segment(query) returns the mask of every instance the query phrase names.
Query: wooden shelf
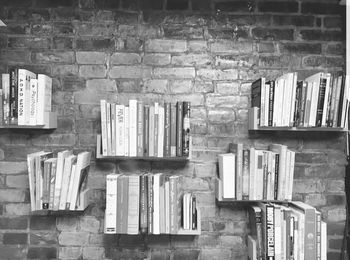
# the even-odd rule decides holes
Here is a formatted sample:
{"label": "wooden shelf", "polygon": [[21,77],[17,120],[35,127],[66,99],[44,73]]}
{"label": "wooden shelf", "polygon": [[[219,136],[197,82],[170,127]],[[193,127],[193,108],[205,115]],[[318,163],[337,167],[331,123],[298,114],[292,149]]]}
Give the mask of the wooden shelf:
{"label": "wooden shelf", "polygon": [[44,121],[49,122],[45,125],[34,125],[36,126],[30,125],[0,125],[0,129],[56,129],[57,127],[57,112],[46,112],[45,115],[46,120]]}
{"label": "wooden shelf", "polygon": [[254,107],[255,108],[249,108],[248,113],[248,130],[251,131],[282,131],[303,132],[336,132],[338,133],[348,131],[346,128],[336,127],[273,127],[259,126],[258,123],[258,109]]}
{"label": "wooden shelf", "polygon": [[135,160],[154,161],[175,161],[184,162],[189,160],[191,158],[189,157],[146,157],[136,156],[132,157],[128,156],[103,156],[102,153],[102,144],[101,135],[97,135],[96,157],[97,159],[116,160]]}

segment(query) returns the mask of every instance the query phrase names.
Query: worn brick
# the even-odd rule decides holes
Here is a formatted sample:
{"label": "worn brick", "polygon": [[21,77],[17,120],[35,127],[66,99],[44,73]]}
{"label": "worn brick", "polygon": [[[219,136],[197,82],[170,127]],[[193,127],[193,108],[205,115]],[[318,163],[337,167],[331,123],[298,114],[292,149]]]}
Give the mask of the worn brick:
{"label": "worn brick", "polygon": [[12,230],[21,229],[26,229],[28,225],[28,221],[27,218],[21,216],[19,217],[12,217],[10,218],[6,217],[0,218],[0,229],[8,229]]}
{"label": "worn brick", "polygon": [[221,2],[215,3],[214,7],[217,12],[248,12],[250,11],[249,7],[246,2],[242,1],[231,1],[227,2]]}
{"label": "worn brick", "polygon": [[279,48],[282,53],[299,54],[321,54],[322,49],[322,45],[319,43],[280,43],[279,46]]}
{"label": "worn brick", "polygon": [[325,46],[325,50],[324,50],[327,54],[342,55],[345,53],[345,49],[343,45],[344,44],[338,43],[329,43]]}
{"label": "worn brick", "polygon": [[167,87],[168,81],[166,80],[160,80],[162,79],[156,80],[151,79],[149,80],[144,80],[144,82],[142,88],[143,92],[152,93],[166,93],[167,91]]}
{"label": "worn brick", "polygon": [[327,216],[326,214],[327,223],[334,222],[338,222],[347,220],[346,219],[346,209],[343,207],[333,207],[331,208],[327,208]]}
{"label": "worn brick", "polygon": [[28,175],[18,175],[14,176],[7,176],[6,179],[6,186],[12,188],[28,188],[29,186]]}
{"label": "worn brick", "polygon": [[105,64],[106,60],[106,55],[104,52],[100,52],[80,51],[81,52],[76,52],[76,60],[78,64]]}
{"label": "worn brick", "polygon": [[97,218],[93,217],[85,217],[80,219],[80,225],[81,231],[85,231],[93,233],[97,233],[99,231],[100,227],[100,222]]}
{"label": "worn brick", "polygon": [[77,76],[79,71],[78,66],[76,65],[53,65],[52,68],[52,73],[53,75],[62,76]]}
{"label": "worn brick", "polygon": [[66,246],[64,247],[59,247],[58,257],[61,259],[79,259],[82,253],[82,248],[80,247],[74,247]]}
{"label": "worn brick", "polygon": [[117,86],[115,80],[105,79],[92,79],[86,81],[86,88],[89,90],[98,90],[104,92],[108,92],[108,91],[112,92],[117,90]]}
{"label": "worn brick", "polygon": [[104,248],[102,247],[83,247],[83,258],[86,259],[102,259],[104,255]]}
{"label": "worn brick", "polygon": [[239,88],[240,84],[237,82],[232,82],[228,83],[225,82],[221,83],[217,83],[216,86],[216,92],[220,94],[236,95],[239,94]]}
{"label": "worn brick", "polygon": [[152,53],[148,54],[145,54],[142,59],[144,64],[149,65],[166,65],[170,64],[171,58],[170,54]]}
{"label": "worn brick", "polygon": [[116,80],[117,82],[117,88],[119,93],[138,93],[140,92],[142,87],[142,83],[140,79],[130,79],[132,80],[126,79],[127,80],[119,79],[121,80]]}
{"label": "worn brick", "polygon": [[224,69],[234,68],[241,67],[251,67],[257,64],[257,57],[255,56],[248,56],[224,55],[220,55],[215,57],[215,65],[217,68]]}
{"label": "worn brick", "polygon": [[320,193],[324,192],[326,188],[325,186],[326,186],[322,181],[318,180],[304,180],[296,179],[298,180],[294,180],[293,191],[293,193],[315,193],[319,192]]}
{"label": "worn brick", "polygon": [[7,233],[3,234],[3,244],[7,245],[12,244],[28,244],[28,234],[26,233]]}
{"label": "worn brick", "polygon": [[62,231],[64,232],[61,232],[58,238],[59,240],[59,244],[65,246],[79,246],[88,245],[89,235],[89,233],[85,232],[68,232]]}
{"label": "worn brick", "polygon": [[265,40],[293,40],[294,38],[294,30],[292,29],[271,29],[259,27],[257,27],[252,29],[252,34],[254,38]]}
{"label": "worn brick", "polygon": [[345,36],[344,35],[341,31],[331,30],[326,30],[328,31],[322,30],[300,30],[299,34],[302,40],[321,41],[341,41],[343,40]]}
{"label": "worn brick", "polygon": [[195,69],[193,68],[189,68],[185,67],[181,68],[182,67],[178,67],[176,68],[155,68],[154,71],[154,76],[157,78],[169,78],[173,79],[178,78],[184,78],[182,79],[189,78],[194,78],[195,76]]}
{"label": "worn brick", "polygon": [[171,62],[173,65],[180,66],[201,66],[210,65],[212,62],[210,56],[206,54],[187,54],[185,55],[180,55],[172,56]]}
{"label": "worn brick", "polygon": [[195,249],[182,249],[180,250],[176,250],[174,253],[174,260],[192,260],[199,259],[200,251],[201,250]]}
{"label": "worn brick", "polygon": [[[13,48],[22,48],[41,49],[48,49],[50,45],[50,43],[49,39],[43,38],[36,38],[38,37],[32,38],[14,37],[8,38],[8,47]],[[5,42],[6,43],[7,45],[7,42]]]}
{"label": "worn brick", "polygon": [[106,75],[107,71],[106,66],[102,65],[83,65],[79,67],[79,74],[81,77],[92,78],[104,78]]}
{"label": "worn brick", "polygon": [[273,18],[273,24],[276,25],[288,26],[293,25],[300,27],[313,27],[313,26],[315,22],[315,17],[310,15],[291,15],[293,16],[287,15],[274,15]]}
{"label": "worn brick", "polygon": [[187,49],[187,45],[186,41],[182,40],[166,40],[154,39],[150,39],[152,40],[147,40],[145,43],[145,51],[148,52],[168,52],[172,53],[185,52]]}
{"label": "worn brick", "polygon": [[66,37],[62,37],[56,36],[58,37],[53,37],[52,41],[53,49],[62,50],[69,50],[73,49],[73,38]]}
{"label": "worn brick", "polygon": [[111,68],[109,72],[109,76],[112,78],[150,78],[152,74],[152,70],[150,67],[138,66],[115,66]]}
{"label": "worn brick", "polygon": [[197,53],[198,52],[206,52],[208,49],[208,45],[206,41],[200,40],[191,40],[189,41],[188,42],[188,50],[191,52]]}
{"label": "worn brick", "polygon": [[115,53],[111,56],[110,60],[111,64],[116,65],[135,65],[140,63],[141,62],[141,58],[139,54],[133,53]]}
{"label": "worn brick", "polygon": [[338,29],[342,27],[343,21],[340,17],[325,17],[323,21],[323,24],[325,28],[334,28]]}
{"label": "worn brick", "polygon": [[13,62],[30,62],[30,52],[26,51],[18,50],[5,50],[7,51],[2,50],[0,53],[0,59],[3,60],[9,60]]}
{"label": "worn brick", "polygon": [[56,228],[56,218],[52,216],[31,216],[30,221],[30,229],[33,230],[55,230]]}
{"label": "worn brick", "polygon": [[170,81],[169,82],[169,89],[171,93],[190,93],[192,92],[192,88],[193,84],[191,80],[172,80]]}
{"label": "worn brick", "polygon": [[248,98],[244,96],[223,96],[216,94],[208,94],[206,99],[206,103],[207,107],[212,108],[214,107],[219,108],[238,108],[247,107],[248,105]]}
{"label": "worn brick", "polygon": [[252,42],[237,41],[223,40],[217,40],[210,44],[210,48],[211,52],[218,53],[234,54],[245,53],[250,53],[253,51],[253,47]]}
{"label": "worn brick", "polygon": [[317,67],[324,66],[326,63],[326,58],[323,56],[307,56],[303,58],[302,62],[303,66],[310,67]]}
{"label": "worn brick", "polygon": [[30,234],[30,244],[35,245],[46,245],[55,244],[58,242],[57,237],[57,233],[50,231],[46,232],[37,232],[34,234]]}
{"label": "worn brick", "polygon": [[27,250],[25,246],[19,245],[13,245],[15,246],[7,245],[0,245],[1,257],[4,259],[18,260],[25,259],[27,255]]}
{"label": "worn brick", "polygon": [[97,38],[78,38],[76,41],[76,48],[80,50],[109,50],[114,49],[114,44],[115,46],[114,40],[111,38],[106,38],[101,37]]}
{"label": "worn brick", "polygon": [[26,194],[24,190],[14,189],[1,189],[0,192],[0,201],[3,202],[25,202],[26,196]]}
{"label": "worn brick", "polygon": [[194,90],[195,92],[204,93],[213,93],[214,91],[214,86],[212,82],[210,81],[206,81],[196,80],[194,84]]}
{"label": "worn brick", "polygon": [[215,260],[226,259],[230,259],[231,257],[231,249],[223,249],[209,248],[207,249],[202,249],[201,252],[201,259],[206,260]]}
{"label": "worn brick", "polygon": [[262,67],[273,68],[290,67],[299,68],[301,63],[301,58],[296,56],[288,55],[282,55],[278,56],[270,55],[268,56],[259,56],[259,66]]}
{"label": "worn brick", "polygon": [[46,53],[41,52],[37,52],[32,54],[32,59],[34,62],[41,63],[60,63],[71,64],[75,61],[74,52],[62,52],[57,51],[53,52],[44,52]]}
{"label": "worn brick", "polygon": [[29,203],[7,203],[5,206],[5,214],[11,216],[16,215],[21,216],[25,215],[29,215],[30,211],[31,211]]}
{"label": "worn brick", "polygon": [[27,166],[26,162],[16,162],[0,161],[0,174],[16,174],[27,173]]}
{"label": "worn brick", "polygon": [[274,12],[283,13],[281,12],[288,13],[294,13],[298,12],[298,2],[296,1],[282,1],[284,2],[278,1],[264,1],[258,3],[258,8],[260,12]]}
{"label": "worn brick", "polygon": [[329,3],[309,2],[304,2],[302,3],[301,4],[301,11],[302,13],[321,14],[340,14],[341,12],[341,6],[337,3]]}
{"label": "worn brick", "polygon": [[57,218],[57,229],[61,231],[72,231],[77,230],[79,221],[78,220],[77,218],[73,217],[61,217]]}
{"label": "worn brick", "polygon": [[57,248],[55,247],[29,247],[28,249],[28,253],[27,255],[28,259],[55,259],[57,256]]}
{"label": "worn brick", "polygon": [[197,71],[197,75],[200,79],[205,80],[234,80],[238,79],[238,71],[235,69],[218,70],[212,69],[198,69]]}

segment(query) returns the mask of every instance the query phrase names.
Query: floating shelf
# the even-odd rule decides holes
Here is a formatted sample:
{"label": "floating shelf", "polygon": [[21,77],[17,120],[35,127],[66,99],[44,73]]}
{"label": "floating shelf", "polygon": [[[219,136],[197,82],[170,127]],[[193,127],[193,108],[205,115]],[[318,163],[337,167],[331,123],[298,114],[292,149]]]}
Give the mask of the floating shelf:
{"label": "floating shelf", "polygon": [[4,125],[0,125],[0,129],[56,129],[57,127],[57,112],[46,112],[45,115],[45,121],[49,123],[42,125]]}
{"label": "floating shelf", "polygon": [[136,160],[155,161],[178,161],[182,162],[187,161],[191,158],[189,157],[148,157],[136,156],[132,157],[128,156],[106,156],[102,155],[102,137],[101,135],[97,135],[97,139],[96,156],[97,159],[119,160]]}
{"label": "floating shelf", "polygon": [[258,123],[258,108],[254,107],[255,108],[249,108],[248,113],[248,130],[251,131],[284,131],[305,132],[344,132],[348,130],[346,128],[336,127],[281,127],[263,126],[259,126]]}

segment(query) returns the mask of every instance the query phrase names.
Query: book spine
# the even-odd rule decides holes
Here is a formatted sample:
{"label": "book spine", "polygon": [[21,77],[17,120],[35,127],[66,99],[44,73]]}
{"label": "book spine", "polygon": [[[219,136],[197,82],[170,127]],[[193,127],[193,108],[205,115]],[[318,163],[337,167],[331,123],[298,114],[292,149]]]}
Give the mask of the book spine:
{"label": "book spine", "polygon": [[14,68],[10,70],[10,124],[18,124],[18,109],[17,111],[18,103],[18,69],[16,68]]}
{"label": "book spine", "polygon": [[107,156],[108,152],[107,154],[107,107],[106,100],[100,100],[101,119],[101,127],[102,145],[102,152],[103,156]]}
{"label": "book spine", "polygon": [[176,132],[177,126],[176,127],[177,122],[177,118],[176,117],[177,111],[176,104],[172,103],[171,102],[170,109],[170,155],[171,157],[175,157],[176,155],[176,140],[177,136]]}
{"label": "book spine", "polygon": [[147,104],[144,108],[144,131],[143,138],[144,136],[144,141],[143,148],[144,146],[143,156],[148,157],[149,155],[149,116],[150,108]]}
{"label": "book spine", "polygon": [[118,177],[117,184],[117,196],[116,207],[116,232],[117,234],[121,234],[123,231],[123,222],[122,224],[123,216],[123,205],[125,198],[124,199],[125,194],[124,190],[125,186],[123,180],[126,176],[121,175],[123,176]]}
{"label": "book spine", "polygon": [[197,230],[197,212],[196,203],[197,205],[196,197],[197,196],[193,195],[191,197],[191,206],[192,204],[191,209],[192,209],[191,216],[192,216],[191,219],[192,219],[191,224],[191,229],[193,230]]}
{"label": "book spine", "polygon": [[112,135],[111,118],[111,103],[106,102],[106,109],[107,121],[106,119],[107,127],[107,155],[109,156],[111,155],[112,145]]}
{"label": "book spine", "polygon": [[268,119],[268,126],[272,126],[273,122],[273,111],[274,97],[275,87],[275,83],[274,81],[270,81],[269,84],[269,102]]}
{"label": "book spine", "polygon": [[278,198],[278,191],[279,187],[278,189],[279,177],[279,159],[280,157],[278,153],[276,153],[275,156],[275,170],[274,175],[275,173],[274,184],[274,200],[277,200]]}
{"label": "book spine", "polygon": [[249,200],[249,170],[249,162],[250,152],[248,149],[244,149],[243,152],[243,160],[242,181],[243,182],[242,187],[242,199],[245,200]]}
{"label": "book spine", "polygon": [[1,86],[0,88],[0,125],[3,125],[4,124],[4,120],[3,105],[3,90]]}
{"label": "book spine", "polygon": [[179,157],[183,156],[183,150],[182,146],[183,136],[183,103],[181,102],[177,102],[177,125],[176,132],[177,130],[176,151],[176,156],[180,156]]}
{"label": "book spine", "polygon": [[275,239],[274,241],[275,235],[274,229],[275,225],[274,214],[274,206],[272,205],[266,205],[266,252],[267,260],[274,260],[275,258]]}
{"label": "book spine", "polygon": [[3,97],[2,101],[3,109],[3,121],[4,125],[8,125],[10,121],[10,76],[8,73],[4,73],[3,75],[2,73],[2,86],[3,94],[2,92]]}
{"label": "book spine", "polygon": [[149,147],[148,152],[149,150],[149,156],[154,156],[154,131],[155,111],[155,107],[153,106],[151,106],[149,112]]}
{"label": "book spine", "polygon": [[321,260],[321,214],[320,212],[316,212],[316,260]]}
{"label": "book spine", "polygon": [[129,100],[129,156],[133,157],[136,156],[137,156],[137,100]]}
{"label": "book spine", "polygon": [[170,157],[171,155],[170,149],[171,135],[171,117],[170,113],[171,113],[170,109],[170,104],[171,103],[167,102],[165,103],[164,104],[164,157]]}
{"label": "book spine", "polygon": [[159,157],[163,157],[164,155],[164,129],[165,131],[164,124],[164,108],[163,106],[159,106],[158,121],[158,143],[157,150],[158,148],[157,156]]}
{"label": "book spine", "polygon": [[127,106],[125,106],[124,111],[124,124],[125,128],[124,131],[124,135],[125,139],[124,144],[125,152],[124,150],[125,156],[130,156],[129,149],[130,138],[129,127],[129,122],[130,118],[129,114],[129,107]]}
{"label": "book spine", "polygon": [[110,104],[111,114],[111,120],[110,118],[111,124],[111,155],[114,156],[116,155],[116,104],[112,103]]}
{"label": "book spine", "polygon": [[176,234],[177,230],[177,223],[176,219],[177,209],[177,203],[176,199],[177,193],[177,189],[176,178],[170,178],[169,182],[170,196],[170,233],[172,234]]}
{"label": "book spine", "polygon": [[[129,199],[129,176],[124,176],[124,178],[122,178],[123,192],[123,198],[122,205],[121,209],[122,213],[121,227],[122,227],[121,233],[123,234],[127,234],[128,230],[128,217]],[[136,150],[136,147],[135,148]]]}
{"label": "book spine", "polygon": [[317,105],[316,114],[316,126],[320,127],[322,124],[323,111],[325,99],[326,84],[326,80],[325,78],[321,78],[319,86],[319,92]]}
{"label": "book spine", "polygon": [[125,116],[124,105],[116,105],[116,155],[119,156],[124,156],[125,154]]}
{"label": "book spine", "polygon": [[138,102],[137,105],[137,156],[142,157],[144,154],[144,136],[143,138],[144,132],[144,106],[142,102]]}
{"label": "book spine", "polygon": [[51,162],[47,161],[44,162],[44,167],[42,173],[43,184],[42,189],[42,209],[49,209],[49,205],[50,189],[50,184],[51,166]]}
{"label": "book spine", "polygon": [[148,188],[148,234],[153,234],[153,174],[149,174],[148,176],[147,174]]}
{"label": "book spine", "polygon": [[139,230],[139,207],[140,189],[139,191],[140,186],[140,182],[139,176],[135,175],[131,175],[133,176],[128,176],[129,183],[128,184],[128,207],[127,228],[127,234],[138,234]]}
{"label": "book spine", "polygon": [[182,156],[188,157],[190,152],[189,150],[190,148],[190,115],[191,103],[186,101],[184,102],[183,103],[183,137],[182,135],[183,143],[182,151]]}
{"label": "book spine", "polygon": [[296,126],[304,126],[305,109],[306,105],[307,86],[307,83],[303,81],[302,80],[300,84],[301,86],[301,92],[300,105],[299,103],[300,108],[300,112],[298,120],[299,120]]}
{"label": "book spine", "polygon": [[154,128],[153,132],[154,140],[153,147],[154,157],[158,157],[158,147],[159,129],[159,105],[156,101],[154,108]]}
{"label": "book spine", "polygon": [[141,233],[146,234],[147,234],[148,226],[148,210],[147,212],[148,206],[148,198],[147,194],[148,194],[147,190],[148,186],[147,179],[148,179],[146,174],[142,174],[140,177],[140,229]]}
{"label": "book spine", "polygon": [[117,191],[118,175],[116,174],[110,174],[106,176],[106,200],[105,221],[105,225],[104,232],[108,234],[116,234],[117,232],[117,198],[118,194]]}
{"label": "book spine", "polygon": [[26,76],[24,70],[20,69],[18,71],[18,107],[17,111],[18,115],[18,125],[25,125],[25,115],[26,111],[25,110],[26,90]]}
{"label": "book spine", "polygon": [[38,99],[37,90],[37,79],[31,79],[30,82],[30,93],[29,98],[30,96],[30,101],[29,114],[30,112],[29,119],[29,125],[36,125],[37,123],[37,97]]}
{"label": "book spine", "polygon": [[52,78],[47,76],[47,75],[42,74],[38,74],[38,103],[37,108],[38,106],[37,120],[37,124],[39,125],[43,125],[47,123],[45,120],[45,112],[50,112],[51,110],[52,96]]}
{"label": "book spine", "polygon": [[51,168],[49,191],[49,209],[52,210],[54,209],[54,199],[55,189],[56,175],[57,163],[57,159],[52,161]]}

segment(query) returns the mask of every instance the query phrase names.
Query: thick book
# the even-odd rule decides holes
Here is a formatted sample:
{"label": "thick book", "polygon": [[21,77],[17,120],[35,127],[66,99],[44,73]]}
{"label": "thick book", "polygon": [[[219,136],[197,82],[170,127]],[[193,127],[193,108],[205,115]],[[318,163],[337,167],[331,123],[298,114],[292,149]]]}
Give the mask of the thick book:
{"label": "thick book", "polygon": [[170,108],[170,155],[171,157],[175,157],[176,155],[176,149],[177,127],[177,116],[176,118],[177,112],[177,108],[175,103],[171,103]]}
{"label": "thick book", "polygon": [[170,157],[171,155],[170,147],[171,137],[171,103],[167,102],[165,102],[164,105],[164,153],[163,151],[164,157]]}
{"label": "thick book", "polygon": [[116,141],[116,155],[119,156],[124,156],[125,154],[125,109],[124,105],[118,105],[118,104],[114,107],[116,107]]}
{"label": "thick book", "polygon": [[136,100],[131,100],[133,99],[129,100],[129,155],[130,157],[134,157],[137,156],[137,105],[138,101]]}
{"label": "thick book", "polygon": [[48,124],[47,120],[47,116],[45,120],[45,113],[53,111],[52,110],[52,78],[44,74],[38,74],[38,94],[37,115],[37,124],[40,125],[44,125]]}
{"label": "thick book", "polygon": [[38,95],[37,91],[38,89],[38,80],[36,79],[30,79],[30,88],[29,97],[30,101],[29,112],[29,125],[37,125],[37,117],[38,117],[37,113]]}
{"label": "thick book", "polygon": [[30,79],[32,79],[36,78],[36,74],[28,70],[24,69],[18,69],[18,106],[17,110],[18,114],[18,125],[29,125],[30,113]]}
{"label": "thick book", "polygon": [[50,174],[49,185],[49,205],[48,209],[51,210],[55,209],[53,207],[54,200],[55,186],[57,170],[57,158],[52,158],[51,166]]}
{"label": "thick book", "polygon": [[18,68],[11,68],[9,72],[10,78],[10,109],[9,114],[10,112],[10,118],[9,123],[12,124],[17,125],[18,123]]}
{"label": "thick book", "polygon": [[143,136],[143,156],[148,157],[149,155],[149,117],[150,109],[149,105],[145,105],[144,108],[144,115]]}
{"label": "thick book", "polygon": [[269,81],[268,83],[267,81],[268,89],[268,126],[272,126],[273,124],[273,106],[275,98],[275,81]]}
{"label": "thick book", "polygon": [[257,162],[256,149],[252,147],[251,147],[249,151],[249,200],[256,200],[256,189],[257,184],[256,179],[256,168]]}
{"label": "thick book", "polygon": [[128,178],[129,182],[128,183],[129,187],[128,188],[128,202],[127,223],[127,234],[131,234],[135,235],[139,233],[139,215],[140,193],[140,179],[138,175],[129,175]]}
{"label": "thick book", "polygon": [[245,149],[243,150],[242,169],[242,199],[245,200],[249,200],[249,194],[250,170],[250,151],[249,149]]}
{"label": "thick book", "polygon": [[[47,209],[45,204],[45,208],[43,203],[44,189],[43,190],[44,185],[44,178],[45,174],[44,167],[44,162],[48,159],[52,158],[54,153],[50,152],[44,152],[35,157],[36,158],[35,163],[35,172],[36,182],[35,180],[36,188],[35,190],[36,192],[35,196],[36,200],[36,210]],[[48,203],[47,206],[48,208]]]}
{"label": "thick book", "polygon": [[157,173],[153,175],[153,230],[152,234],[160,234],[160,189],[161,179],[162,173]]}
{"label": "thick book", "polygon": [[183,104],[183,146],[183,151],[182,155],[186,157],[188,157],[190,152],[190,117],[191,103],[187,101],[184,101]]}
{"label": "thick book", "polygon": [[263,259],[264,252],[263,235],[262,216],[262,211],[260,207],[256,206],[251,206],[251,210],[249,215],[251,226],[251,235],[256,238],[256,251],[257,259]]}
{"label": "thick book", "polygon": [[260,109],[259,120],[259,124],[260,126],[264,126],[265,118],[264,119],[265,111],[265,105],[264,107],[265,101],[265,97],[264,93],[265,89],[265,83],[266,81],[264,77],[262,77],[255,81],[251,84],[251,107],[257,107]]}
{"label": "thick book", "polygon": [[176,131],[177,135],[176,142],[176,156],[180,156],[179,157],[183,156],[183,148],[182,144],[183,136],[183,102],[177,102],[177,108],[176,106],[177,112],[177,124]]}
{"label": "thick book", "polygon": [[327,227],[327,223],[323,221],[321,221],[321,260],[326,260],[327,258]]}
{"label": "thick book", "polygon": [[273,120],[272,124],[277,127],[282,126],[282,118],[283,100],[284,92],[285,80],[280,78],[279,78],[275,80],[274,103],[273,106],[273,112],[274,110],[273,116]]}
{"label": "thick book", "polygon": [[263,244],[264,251],[263,253],[264,259],[269,260],[274,260],[275,258],[275,234],[274,227],[275,229],[274,209],[274,205],[269,203],[258,203],[258,204],[261,209],[262,216]]}
{"label": "thick book", "polygon": [[91,152],[84,151],[86,152],[82,152],[77,155],[77,159],[76,168],[73,177],[73,185],[72,192],[70,200],[70,210],[75,210],[79,207],[76,206],[79,205],[79,198],[82,191],[86,189],[88,174],[90,166]]}
{"label": "thick book", "polygon": [[108,174],[106,177],[106,203],[105,218],[104,233],[109,234],[116,234],[117,232],[116,225],[117,227],[117,198],[118,194],[117,189],[117,184],[118,178],[121,174],[117,174],[111,173],[113,174]]}
{"label": "thick book", "polygon": [[144,154],[144,113],[144,106],[143,102],[139,101],[137,103],[137,156],[142,157]]}
{"label": "thick book", "polygon": [[101,119],[101,127],[102,145],[102,152],[103,156],[107,156],[108,155],[107,148],[107,104],[106,100],[100,100]]}
{"label": "thick book", "polygon": [[286,198],[286,170],[287,150],[287,146],[279,144],[272,144],[269,146],[269,150],[279,154],[278,165],[278,184],[277,199],[280,200],[285,200]]}
{"label": "thick book", "polygon": [[222,191],[222,195],[224,199],[234,199],[236,198],[235,183],[236,182],[235,177],[236,176],[235,169],[235,161],[236,155],[231,153],[226,153],[228,154],[219,154],[218,156],[219,170],[219,176],[222,182],[222,188],[221,186]]}
{"label": "thick book", "polygon": [[170,207],[170,234],[177,234],[177,233],[181,226],[181,208],[182,210],[181,203],[181,199],[180,201],[181,195],[181,176],[170,176],[169,179],[169,183],[170,197],[169,201]]}
{"label": "thick book", "polygon": [[242,200],[243,188],[243,144],[241,143],[230,143],[229,146],[229,152],[234,154],[236,155],[235,158],[235,171],[236,181],[235,179],[236,185],[236,199],[238,200]]}
{"label": "thick book", "polygon": [[129,180],[128,176],[124,175],[122,175],[118,178],[117,189],[118,193],[117,198],[117,219],[116,217],[117,225],[117,233],[120,234],[127,234],[128,220],[128,206],[129,184]]}
{"label": "thick book", "polygon": [[2,76],[2,102],[0,105],[2,105],[3,109],[3,123],[4,125],[8,125],[10,122],[10,74],[6,73],[3,73]]}
{"label": "thick book", "polygon": [[140,210],[139,208],[140,214],[140,232],[143,234],[147,234],[148,232],[148,181],[147,174],[145,173],[143,174],[141,174],[140,179]]}
{"label": "thick book", "polygon": [[72,166],[76,163],[77,157],[76,155],[71,154],[64,159],[64,163],[63,170],[62,179],[61,192],[60,197],[59,210],[65,210],[67,201],[68,192],[70,181],[72,170]]}
{"label": "thick book", "polygon": [[42,192],[42,209],[44,209],[48,210],[49,208],[50,190],[50,183],[52,164],[52,159],[54,159],[55,158],[51,158],[44,161],[43,181]]}

